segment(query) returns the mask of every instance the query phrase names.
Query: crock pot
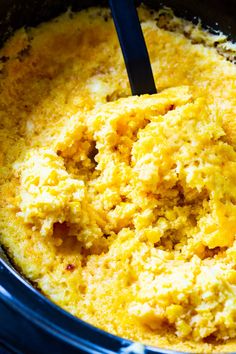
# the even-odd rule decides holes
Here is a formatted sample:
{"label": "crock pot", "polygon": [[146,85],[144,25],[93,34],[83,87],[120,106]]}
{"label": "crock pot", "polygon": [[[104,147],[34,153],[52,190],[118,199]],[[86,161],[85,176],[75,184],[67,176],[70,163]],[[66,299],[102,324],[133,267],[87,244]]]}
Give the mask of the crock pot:
{"label": "crock pot", "polygon": [[[11,264],[4,251],[0,249],[0,353],[6,348],[16,353],[31,354],[53,353],[60,354],[87,353],[123,353],[140,352],[132,346],[132,342],[110,334],[98,329],[71,315],[60,308],[47,299],[22,276]],[[107,5],[107,1],[77,0],[0,0],[0,46],[12,34],[14,30],[23,26],[34,26],[60,14],[69,7],[76,11],[92,5]],[[143,2],[155,10],[164,6],[171,7],[177,15],[191,20],[196,23],[201,19],[203,26],[208,28],[212,31],[222,30],[232,40],[236,39],[236,0],[166,0],[162,1],[154,0],[147,0]],[[178,353],[168,350],[146,346],[142,349],[148,354],[155,353]]]}

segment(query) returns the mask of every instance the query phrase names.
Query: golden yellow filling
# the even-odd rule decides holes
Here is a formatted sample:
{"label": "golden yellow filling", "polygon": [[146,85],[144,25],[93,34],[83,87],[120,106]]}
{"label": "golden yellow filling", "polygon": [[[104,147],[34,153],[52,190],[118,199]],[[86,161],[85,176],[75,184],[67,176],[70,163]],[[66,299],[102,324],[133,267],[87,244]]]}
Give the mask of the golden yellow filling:
{"label": "golden yellow filling", "polygon": [[178,29],[188,24],[173,17],[168,29],[160,28],[160,14],[141,8],[139,13],[153,68],[158,94],[131,97],[125,68],[113,24],[107,9],[92,8],[76,14],[68,13],[35,29],[19,30],[0,51],[0,111],[1,119],[0,142],[0,219],[1,241],[16,264],[29,279],[36,283],[46,296],[73,314],[109,332],[144,343],[166,348],[199,352],[236,351],[236,120],[236,67],[219,54],[219,50],[196,43],[198,37],[209,45],[214,42],[214,37],[192,27],[187,39]]}

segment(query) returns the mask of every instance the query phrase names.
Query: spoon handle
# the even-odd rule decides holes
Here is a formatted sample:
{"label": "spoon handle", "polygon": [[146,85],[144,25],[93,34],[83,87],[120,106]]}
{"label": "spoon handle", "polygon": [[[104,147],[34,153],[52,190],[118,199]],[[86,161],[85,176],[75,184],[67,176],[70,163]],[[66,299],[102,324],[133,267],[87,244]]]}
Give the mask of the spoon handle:
{"label": "spoon handle", "polygon": [[156,89],[151,66],[142,30],[140,24],[136,8],[133,0],[109,0],[110,7],[121,47],[128,75],[132,93],[133,95],[150,94],[156,93]]}

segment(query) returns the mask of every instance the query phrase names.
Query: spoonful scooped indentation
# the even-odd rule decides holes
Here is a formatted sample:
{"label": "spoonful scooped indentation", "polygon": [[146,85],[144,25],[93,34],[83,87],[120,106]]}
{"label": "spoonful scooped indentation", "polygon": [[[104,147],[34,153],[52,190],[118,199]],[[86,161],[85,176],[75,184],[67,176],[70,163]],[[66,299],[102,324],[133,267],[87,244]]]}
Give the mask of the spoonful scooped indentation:
{"label": "spoonful scooped indentation", "polygon": [[157,92],[156,89],[153,75],[150,61],[142,30],[140,24],[136,8],[133,0],[109,0],[110,7],[121,47],[128,75],[132,93],[134,95],[149,94],[153,94]]}

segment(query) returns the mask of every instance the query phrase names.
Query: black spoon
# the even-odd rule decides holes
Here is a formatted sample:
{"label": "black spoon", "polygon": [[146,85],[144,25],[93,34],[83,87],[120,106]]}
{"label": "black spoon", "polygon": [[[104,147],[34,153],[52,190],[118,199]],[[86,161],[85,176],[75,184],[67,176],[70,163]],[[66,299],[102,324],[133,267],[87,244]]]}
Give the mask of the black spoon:
{"label": "black spoon", "polygon": [[132,93],[133,95],[150,94],[157,93],[152,71],[148,53],[139,20],[136,8],[133,0],[109,0],[111,10],[123,55],[128,75]]}

